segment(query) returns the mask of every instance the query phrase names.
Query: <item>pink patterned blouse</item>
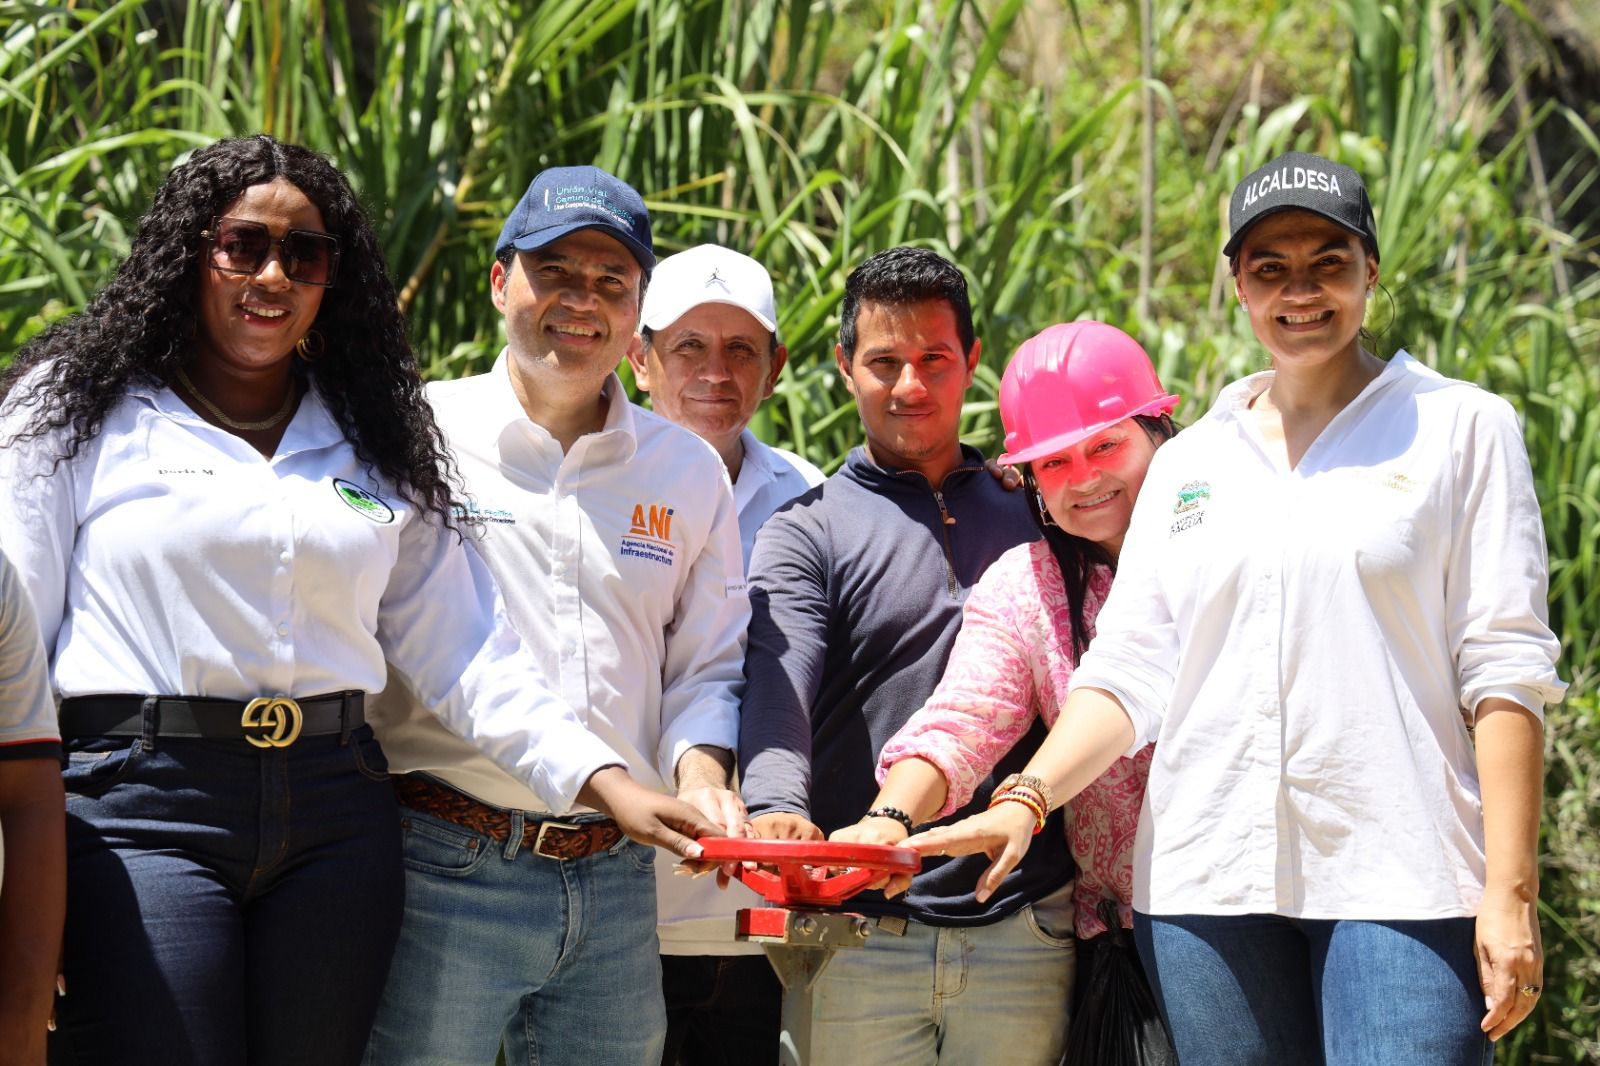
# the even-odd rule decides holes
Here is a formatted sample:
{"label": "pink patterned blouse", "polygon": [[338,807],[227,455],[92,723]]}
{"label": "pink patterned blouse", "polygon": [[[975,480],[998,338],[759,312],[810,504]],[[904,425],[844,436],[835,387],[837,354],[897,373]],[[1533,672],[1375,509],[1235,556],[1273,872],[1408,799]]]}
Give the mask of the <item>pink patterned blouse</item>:
{"label": "pink patterned blouse", "polygon": [[[949,785],[946,804],[936,817],[944,817],[966,803],[984,777],[1025,734],[1037,715],[1053,726],[1072,675],[1070,614],[1062,573],[1045,540],[1016,546],[997,559],[971,590],[946,670],[931,698],[884,747],[877,772],[880,784],[895,761],[917,756],[939,767]],[[1123,926],[1131,926],[1132,851],[1153,748],[1149,745],[1131,758],[1123,758],[1072,800],[1066,812],[1067,839],[1079,872],[1074,895],[1077,936],[1087,938],[1106,930],[1095,908],[1103,898],[1115,901]],[[1090,628],[1110,588],[1112,573],[1102,566],[1090,578],[1084,614]]]}

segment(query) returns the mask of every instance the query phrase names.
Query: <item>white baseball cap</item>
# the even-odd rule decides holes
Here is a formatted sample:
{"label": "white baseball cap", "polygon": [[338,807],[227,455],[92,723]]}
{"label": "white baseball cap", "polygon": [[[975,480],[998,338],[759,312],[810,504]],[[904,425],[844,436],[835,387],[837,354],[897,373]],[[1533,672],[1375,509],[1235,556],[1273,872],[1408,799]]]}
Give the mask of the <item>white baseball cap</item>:
{"label": "white baseball cap", "polygon": [[747,311],[766,329],[777,335],[777,317],[772,283],[768,272],[753,258],[719,245],[703,244],[665,258],[657,264],[645,296],[641,318],[642,326],[654,331],[666,328],[695,307],[708,303],[726,303]]}

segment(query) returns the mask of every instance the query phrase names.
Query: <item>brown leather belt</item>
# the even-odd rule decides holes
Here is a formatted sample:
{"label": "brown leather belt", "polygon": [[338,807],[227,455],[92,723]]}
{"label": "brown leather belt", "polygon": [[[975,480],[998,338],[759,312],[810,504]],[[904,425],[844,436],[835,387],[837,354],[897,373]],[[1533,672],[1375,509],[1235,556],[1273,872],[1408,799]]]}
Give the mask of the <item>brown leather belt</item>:
{"label": "brown leather belt", "polygon": [[[413,774],[394,778],[393,785],[398,800],[404,806],[502,842],[510,837],[512,822],[511,812],[488,805],[423,775]],[[521,845],[544,857],[560,860],[583,858],[610,849],[623,839],[623,833],[615,821],[608,819],[566,824],[548,817],[536,818],[524,814]]]}

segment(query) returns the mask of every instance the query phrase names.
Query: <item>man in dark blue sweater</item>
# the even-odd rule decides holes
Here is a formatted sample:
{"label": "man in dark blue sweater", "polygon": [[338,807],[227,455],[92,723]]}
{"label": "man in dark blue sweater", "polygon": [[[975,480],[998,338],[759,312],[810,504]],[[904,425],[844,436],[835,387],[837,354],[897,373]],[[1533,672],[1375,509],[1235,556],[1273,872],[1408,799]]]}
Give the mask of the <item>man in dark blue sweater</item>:
{"label": "man in dark blue sweater", "polygon": [[[758,535],[749,576],[752,607],[740,741],[744,797],[757,830],[765,837],[813,838],[874,817],[903,838],[893,816],[868,814],[877,791],[874,769],[882,747],[931,694],[944,669],[968,590],[1003,551],[1037,536],[1023,502],[984,469],[982,454],[958,441],[961,406],[980,356],[964,278],[952,264],[927,249],[894,248],[866,260],[847,279],[836,360],[861,414],[867,442],[850,453],[843,469],[772,516]],[[1057,811],[1025,859],[985,904],[974,898],[985,857],[928,860],[907,893],[889,902],[874,892],[853,899],[851,908],[876,917],[879,927],[864,949],[838,952],[813,987],[812,1066],[852,1063],[994,1063],[1053,1063],[1060,1058],[1073,970],[1069,899],[1063,889],[1074,873]],[[1012,754],[953,820],[982,809],[999,778],[1022,769],[1026,757]],[[1017,749],[1032,752],[1044,738],[1038,723]]]}

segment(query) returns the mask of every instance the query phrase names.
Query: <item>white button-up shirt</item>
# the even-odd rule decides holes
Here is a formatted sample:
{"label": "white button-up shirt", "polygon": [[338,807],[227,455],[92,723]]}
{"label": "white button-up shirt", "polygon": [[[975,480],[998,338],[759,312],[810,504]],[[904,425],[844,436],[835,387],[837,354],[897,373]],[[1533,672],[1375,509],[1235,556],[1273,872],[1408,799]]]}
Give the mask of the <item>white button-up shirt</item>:
{"label": "white button-up shirt", "polygon": [[[658,934],[663,955],[759,955],[763,950],[759,944],[734,940],[736,911],[760,905],[760,898],[741,886],[731,885],[721,890],[708,880],[668,876],[664,874],[678,858],[663,850],[657,860]],[[766,445],[747,428],[740,436],[745,455],[733,490],[744,560],[747,568],[757,531],[779,507],[824,480],[824,475],[812,464],[790,451]]]}
{"label": "white button-up shirt", "polygon": [[1507,697],[1537,714],[1565,690],[1554,669],[1559,646],[1546,623],[1546,559],[1541,520],[1519,424],[1506,401],[1468,384],[1443,378],[1402,352],[1326,427],[1292,471],[1263,442],[1247,407],[1273,380],[1269,371],[1229,386],[1206,417],[1159,450],[1145,479],[1098,632],[1071,685],[1113,692],[1136,725],[1135,749],[1157,740],[1136,848],[1134,906],[1144,913],[1269,913],[1318,919],[1425,919],[1473,915],[1482,896],[1484,862],[1481,801],[1469,721],[1481,699]]}
{"label": "white button-up shirt", "polygon": [[359,459],[313,388],[304,396],[271,459],[197,415],[169,389],[133,386],[75,458],[51,469],[64,434],[14,442],[34,409],[14,408],[0,422],[0,540],[34,599],[57,693],[63,696],[109,693],[192,695],[244,700],[274,694],[302,697],[331,691],[383,689],[387,658],[452,730],[460,731],[558,809],[567,809],[593,770],[622,761],[543,686],[537,666],[510,626],[486,568],[469,548],[373,476]]}
{"label": "white button-up shirt", "polygon": [[49,684],[47,665],[30,599],[8,558],[0,551],[0,760],[15,757],[48,757],[59,754],[56,712]]}
{"label": "white button-up shirt", "polygon": [[740,434],[744,455],[738,479],[733,484],[734,500],[737,511],[744,564],[748,565],[758,530],[778,508],[823,481],[825,477],[817,467],[795,453],[763,443],[747,428]]}
{"label": "white button-up shirt", "polygon": [[[602,430],[581,436],[564,455],[559,441],[526,416],[512,391],[504,351],[489,374],[429,385],[428,394],[469,491],[473,518],[481,524],[476,545],[501,586],[513,625],[532,649],[550,685],[646,786],[670,793],[678,760],[689,747],[703,744],[736,750],[745,632],[750,612],[728,477],[716,452],[691,432],[630,403],[614,375],[605,385],[607,412]],[[539,797],[428,715],[388,698],[380,702],[377,724],[392,770],[427,772],[484,802],[513,809],[547,810]]]}

